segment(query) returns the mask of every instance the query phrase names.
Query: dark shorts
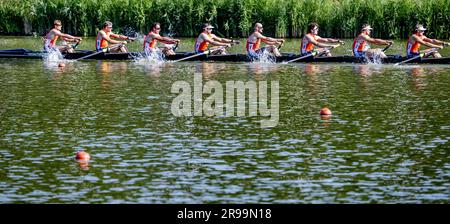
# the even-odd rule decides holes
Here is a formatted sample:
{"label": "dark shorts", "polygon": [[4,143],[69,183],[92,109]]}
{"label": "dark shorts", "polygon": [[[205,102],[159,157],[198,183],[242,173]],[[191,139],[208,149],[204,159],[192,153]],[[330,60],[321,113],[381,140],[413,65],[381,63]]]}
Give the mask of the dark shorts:
{"label": "dark shorts", "polygon": [[366,52],[364,51],[356,51],[355,53],[354,51],[354,56],[357,58],[365,58],[366,54]]}

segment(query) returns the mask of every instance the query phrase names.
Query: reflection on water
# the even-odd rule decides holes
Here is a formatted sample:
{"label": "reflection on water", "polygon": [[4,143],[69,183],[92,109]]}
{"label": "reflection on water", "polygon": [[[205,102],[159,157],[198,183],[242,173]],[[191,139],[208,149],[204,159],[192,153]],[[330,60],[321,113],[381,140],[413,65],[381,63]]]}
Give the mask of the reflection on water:
{"label": "reflection on water", "polygon": [[[157,64],[114,61],[96,61],[68,62],[65,68],[48,69],[42,60],[0,60],[0,64],[7,71],[0,74],[0,167],[0,202],[67,203],[218,203],[318,203],[322,202],[347,203],[389,202],[393,203],[450,202],[448,177],[450,173],[448,147],[450,124],[448,117],[450,66],[395,66],[336,64],[300,64],[286,65],[255,63],[165,63]],[[216,80],[223,84],[227,81],[276,80],[280,81],[280,124],[274,128],[262,129],[256,119],[249,117],[174,117],[169,110],[175,95],[170,93],[172,83],[181,80],[192,82],[193,72],[201,72],[205,80]],[[93,158],[88,165],[74,162],[74,154],[81,149],[87,149]],[[319,115],[319,109],[329,107],[333,112],[333,116],[325,118]]]}

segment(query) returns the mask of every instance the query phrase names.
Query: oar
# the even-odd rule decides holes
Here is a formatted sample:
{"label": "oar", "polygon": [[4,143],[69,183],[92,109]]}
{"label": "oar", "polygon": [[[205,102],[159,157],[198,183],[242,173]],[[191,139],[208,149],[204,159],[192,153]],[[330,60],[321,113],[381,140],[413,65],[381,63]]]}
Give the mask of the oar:
{"label": "oar", "polygon": [[283,64],[287,64],[288,63],[293,62],[304,59],[310,57],[312,57],[318,54],[318,52],[316,51],[311,52],[313,53],[304,56],[293,59],[286,62],[283,62]]}
{"label": "oar", "polygon": [[[106,53],[108,49],[109,48],[105,48],[103,49],[101,50],[103,51],[100,51],[93,53],[89,55],[87,55],[77,59],[74,59],[76,60],[74,61],[81,60],[92,57],[93,56],[97,55],[101,53]],[[123,44],[120,44],[112,48],[109,49],[111,50],[116,49],[123,46]]]}
{"label": "oar", "polygon": [[384,52],[392,46],[392,43],[390,44],[383,49],[381,50]]}
{"label": "oar", "polygon": [[179,42],[175,43],[177,44],[171,49],[175,52],[176,51],[179,45]]}
{"label": "oar", "polygon": [[[187,56],[187,57],[172,61],[174,62],[178,62],[193,58],[204,55],[210,54],[212,52],[226,48],[228,46],[223,46],[221,47],[220,47],[216,49],[208,50],[201,53],[195,54],[196,55]],[[231,45],[234,45],[232,42]]]}
{"label": "oar", "polygon": [[277,47],[278,49],[279,51],[284,44],[284,42],[283,42]]}
{"label": "oar", "polygon": [[[286,62],[283,63],[286,64],[291,62],[294,62],[300,60],[310,57],[313,57],[319,54],[319,53],[319,52],[315,51],[314,50],[311,54],[307,55],[297,58],[290,60]],[[328,50],[332,48],[333,47],[327,47],[329,48],[325,48]],[[320,53],[321,54],[324,52],[325,52],[325,50],[321,52]],[[337,46],[337,47],[341,45],[340,44],[338,45]]]}
{"label": "oar", "polygon": [[437,48],[433,48],[435,49],[427,53],[422,53],[417,56],[414,57],[403,61],[401,62],[395,63],[394,66],[398,66],[398,65],[406,63],[414,60],[420,58],[428,56],[437,51],[439,50]]}
{"label": "oar", "polygon": [[79,44],[81,41],[79,38],[77,42],[75,43],[77,44],[72,45],[72,48],[75,49],[76,49]]}

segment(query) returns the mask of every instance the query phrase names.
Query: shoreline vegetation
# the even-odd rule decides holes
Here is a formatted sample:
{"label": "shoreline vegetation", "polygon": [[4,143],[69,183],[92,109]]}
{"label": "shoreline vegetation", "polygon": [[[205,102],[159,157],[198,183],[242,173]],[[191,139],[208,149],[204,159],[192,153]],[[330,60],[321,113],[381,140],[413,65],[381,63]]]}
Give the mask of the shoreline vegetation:
{"label": "shoreline vegetation", "polygon": [[157,21],[161,23],[163,33],[171,36],[186,37],[196,37],[200,31],[201,24],[208,22],[212,23],[216,28],[215,33],[224,37],[246,37],[251,33],[254,22],[263,22],[265,34],[277,37],[292,38],[301,37],[306,30],[307,24],[314,21],[320,23],[320,35],[341,38],[352,38],[357,35],[362,24],[369,23],[374,29],[374,37],[397,39],[405,39],[410,35],[414,26],[418,23],[424,24],[427,29],[427,36],[442,39],[450,39],[450,0],[376,0],[372,1],[360,0],[0,0],[0,35],[43,35],[50,28],[55,19],[61,20],[63,25],[63,32],[83,36],[94,36],[106,19],[114,23],[114,32],[147,34],[152,23]]}

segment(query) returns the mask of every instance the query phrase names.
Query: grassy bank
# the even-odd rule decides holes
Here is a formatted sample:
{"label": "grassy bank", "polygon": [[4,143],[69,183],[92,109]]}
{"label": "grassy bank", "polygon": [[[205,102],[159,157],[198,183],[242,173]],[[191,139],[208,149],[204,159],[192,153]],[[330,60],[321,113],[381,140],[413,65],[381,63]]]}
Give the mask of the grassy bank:
{"label": "grassy bank", "polygon": [[448,40],[450,36],[450,0],[375,0],[371,1],[357,0],[0,0],[0,34],[12,34],[19,35],[35,33],[40,36],[51,26],[54,19],[60,19],[63,23],[63,31],[73,34],[87,36],[96,34],[97,30],[106,19],[114,23],[115,31],[124,33],[131,30],[143,33],[147,33],[152,22],[157,21],[161,22],[163,26],[163,32],[178,36],[195,36],[199,33],[201,24],[208,21],[218,28],[217,32],[223,36],[236,37],[247,36],[251,30],[253,23],[258,21],[264,24],[266,34],[281,37],[298,37],[304,33],[309,22],[316,21],[321,25],[321,35],[348,38],[354,37],[362,24],[368,22],[374,27],[374,36],[389,38],[406,38],[410,33],[413,26],[417,23],[424,23],[428,29],[427,35]]}

